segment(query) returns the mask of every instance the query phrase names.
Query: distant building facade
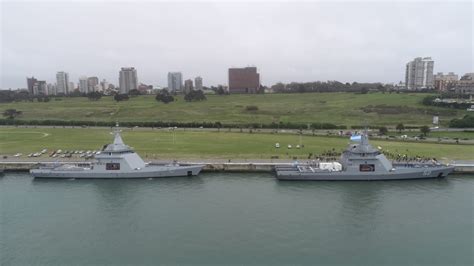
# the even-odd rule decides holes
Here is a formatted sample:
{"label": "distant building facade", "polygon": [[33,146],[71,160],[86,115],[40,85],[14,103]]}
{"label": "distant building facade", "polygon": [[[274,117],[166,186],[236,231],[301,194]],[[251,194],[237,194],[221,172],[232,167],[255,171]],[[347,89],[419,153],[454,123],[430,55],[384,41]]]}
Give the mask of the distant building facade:
{"label": "distant building facade", "polygon": [[53,84],[47,84],[47,87],[48,95],[56,95],[56,86]]}
{"label": "distant building facade", "polygon": [[393,85],[394,90],[401,91],[406,90],[406,84],[404,82],[400,81],[398,81],[400,82]]}
{"label": "distant building facade", "polygon": [[48,95],[47,85],[46,81],[38,81],[35,83],[34,90],[34,94],[37,95]]}
{"label": "distant building facade", "polygon": [[182,91],[182,76],[181,72],[169,72],[168,75],[168,90],[171,92],[175,92]]}
{"label": "distant building facade", "polygon": [[[57,89],[57,94],[65,94],[65,95],[69,94],[69,77],[68,73],[61,71],[59,73],[58,71],[56,75],[57,85],[56,83]],[[72,88],[71,89],[72,91]]]}
{"label": "distant building facade", "polygon": [[195,89],[198,90],[202,90],[203,88],[203,84],[202,77],[198,76],[199,77],[195,77],[195,83],[194,81]]}
{"label": "distant building facade", "polygon": [[153,86],[151,85],[144,84],[140,84],[138,87],[138,91],[142,94],[152,94],[153,90]]}
{"label": "distant building facade", "polygon": [[185,79],[184,88],[184,93],[187,94],[193,90],[193,81],[190,79],[186,80]]}
{"label": "distant building facade", "polygon": [[457,83],[456,87],[455,88],[455,92],[459,94],[468,95],[474,95],[474,73],[465,73],[467,74],[463,75]]}
{"label": "distant building facade", "polygon": [[33,77],[29,78],[27,76],[27,85],[28,93],[32,95],[48,95],[48,89],[46,81],[40,81]]}
{"label": "distant building facade", "polygon": [[429,57],[425,57],[423,58],[419,57],[411,61],[406,64],[406,70],[405,81],[407,89],[410,90],[425,89],[434,88],[434,79],[433,75],[434,61]]}
{"label": "distant building facade", "polygon": [[93,92],[99,90],[98,85],[99,87],[99,81],[98,77],[89,77],[88,80],[88,92]]}
{"label": "distant building facade", "polygon": [[133,67],[123,67],[120,72],[119,75],[119,93],[122,94],[128,94],[130,90],[136,90],[138,87],[138,83],[137,72],[135,68]]}
{"label": "distant building facade", "polygon": [[100,90],[101,92],[105,92],[108,88],[109,84],[106,80],[107,79],[103,79],[100,83]]}
{"label": "distant building facade", "polygon": [[37,81],[37,79],[33,77],[29,78],[27,76],[27,87],[29,94],[35,95],[34,94],[34,88],[35,84]]}
{"label": "distant building facade", "polygon": [[68,87],[70,92],[72,92],[76,90],[76,87],[74,82],[69,82],[69,87]]}
{"label": "distant building facade", "polygon": [[455,87],[458,80],[459,80],[458,75],[453,73],[454,72],[450,72],[447,74],[443,74],[443,72],[438,72],[434,77],[434,86],[436,90],[443,92]]}
{"label": "distant building facade", "polygon": [[79,78],[79,84],[78,82],[79,90],[82,93],[89,93],[89,87],[88,78],[87,76],[83,76]]}
{"label": "distant building facade", "polygon": [[260,76],[257,72],[257,67],[246,67],[244,68],[229,68],[228,76],[229,82],[229,93],[257,93],[260,86]]}

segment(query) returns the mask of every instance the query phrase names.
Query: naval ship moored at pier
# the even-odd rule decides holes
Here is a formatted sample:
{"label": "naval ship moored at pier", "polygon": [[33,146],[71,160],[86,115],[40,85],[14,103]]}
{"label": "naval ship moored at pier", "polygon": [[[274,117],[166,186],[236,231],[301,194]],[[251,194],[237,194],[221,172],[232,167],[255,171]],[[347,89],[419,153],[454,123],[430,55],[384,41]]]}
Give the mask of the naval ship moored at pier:
{"label": "naval ship moored at pier", "polygon": [[124,144],[117,124],[114,130],[114,143],[105,145],[100,154],[94,156],[96,161],[90,164],[80,164],[76,165],[68,164],[61,164],[53,166],[41,166],[37,169],[30,170],[31,175],[37,178],[101,178],[105,179],[120,178],[145,178],[166,177],[189,176],[194,176],[199,174],[203,167],[202,165],[183,166],[175,163],[166,165],[147,165],[138,154],[134,152],[132,148]]}
{"label": "naval ship moored at pier", "polygon": [[413,179],[440,178],[445,177],[454,170],[454,166],[443,165],[438,163],[424,164],[419,163],[393,164],[379,150],[374,148],[369,144],[367,131],[359,136],[357,136],[361,143],[351,143],[347,149],[342,154],[339,162],[325,163],[320,163],[313,165],[300,165],[296,164],[292,166],[275,166],[276,176],[279,180],[323,180],[329,181],[336,180],[364,180],[368,181],[373,180],[390,180]]}

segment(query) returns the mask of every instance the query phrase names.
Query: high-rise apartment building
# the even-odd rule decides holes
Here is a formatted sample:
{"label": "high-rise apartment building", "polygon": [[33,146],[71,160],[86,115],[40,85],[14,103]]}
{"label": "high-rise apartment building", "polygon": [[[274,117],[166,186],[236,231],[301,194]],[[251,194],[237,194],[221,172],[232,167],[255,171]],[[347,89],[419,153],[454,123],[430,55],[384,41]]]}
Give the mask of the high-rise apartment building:
{"label": "high-rise apartment building", "polygon": [[434,88],[434,78],[433,74],[434,62],[431,57],[427,57],[423,58],[419,57],[411,61],[406,64],[406,73],[405,77],[407,89],[409,90],[413,90],[430,88]]}
{"label": "high-rise apartment building", "polygon": [[183,84],[182,81],[182,76],[181,72],[169,72],[168,75],[168,90],[171,92],[175,92],[182,91]]}
{"label": "high-rise apartment building", "polygon": [[186,80],[185,79],[184,88],[184,93],[186,94],[190,93],[193,89],[193,81],[190,79]]}
{"label": "high-rise apartment building", "polygon": [[27,76],[27,87],[29,94],[34,95],[34,88],[35,84],[37,81],[37,79],[33,77],[29,78]]}
{"label": "high-rise apartment building", "polygon": [[122,67],[120,72],[119,75],[119,93],[122,94],[127,94],[132,90],[136,90],[138,87],[138,83],[137,72],[135,68],[133,67]]}
{"label": "high-rise apartment building", "polygon": [[203,85],[202,78],[199,76],[195,78],[195,89],[197,90],[201,90],[203,89]]}
{"label": "high-rise apartment building", "polygon": [[[69,90],[69,77],[68,73],[61,71],[56,73],[57,86],[57,94],[62,94],[66,95],[70,93]],[[72,88],[71,89],[72,91]]]}
{"label": "high-rise apartment building", "polygon": [[228,76],[229,80],[229,93],[257,93],[260,86],[260,77],[256,67],[246,67],[244,68],[229,68]]}
{"label": "high-rise apartment building", "polygon": [[89,90],[89,85],[88,78],[87,76],[83,76],[79,78],[79,84],[78,82],[79,91],[82,93],[86,93],[86,94],[94,90]]}

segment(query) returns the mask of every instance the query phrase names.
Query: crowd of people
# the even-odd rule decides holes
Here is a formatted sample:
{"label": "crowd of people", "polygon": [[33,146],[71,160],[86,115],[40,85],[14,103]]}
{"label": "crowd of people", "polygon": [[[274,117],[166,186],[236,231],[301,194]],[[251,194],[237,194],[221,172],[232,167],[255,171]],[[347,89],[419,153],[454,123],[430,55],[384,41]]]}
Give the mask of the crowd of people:
{"label": "crowd of people", "polygon": [[[410,156],[406,154],[402,154],[388,151],[384,151],[383,154],[390,160],[394,163],[417,164],[437,164],[438,160],[436,158],[432,157],[418,155]],[[334,149],[324,151],[320,154],[316,154],[310,153],[307,159],[312,159],[319,162],[327,162],[338,161],[341,155],[341,151],[337,151],[333,148]]]}

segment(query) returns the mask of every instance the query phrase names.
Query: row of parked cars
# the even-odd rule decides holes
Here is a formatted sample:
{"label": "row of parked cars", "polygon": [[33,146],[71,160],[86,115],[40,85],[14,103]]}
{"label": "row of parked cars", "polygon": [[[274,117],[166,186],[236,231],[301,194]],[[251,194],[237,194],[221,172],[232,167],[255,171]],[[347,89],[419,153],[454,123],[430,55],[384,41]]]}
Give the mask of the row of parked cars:
{"label": "row of parked cars", "polygon": [[[101,152],[97,150],[86,150],[88,151],[80,150],[65,150],[57,149],[59,150],[54,150],[50,152],[47,156],[51,157],[52,158],[70,158],[74,155],[76,155],[81,158],[89,159],[96,155],[100,154]],[[49,151],[46,149],[41,150],[43,151],[28,154],[27,157],[40,157],[44,155],[46,156],[46,153]],[[18,153],[13,156],[14,157],[22,157],[23,155],[22,153]]]}

